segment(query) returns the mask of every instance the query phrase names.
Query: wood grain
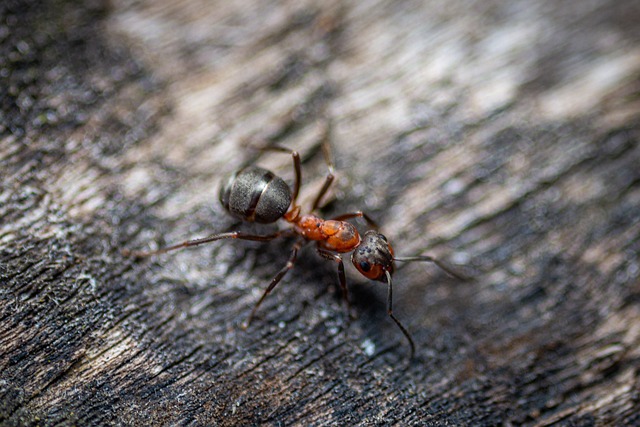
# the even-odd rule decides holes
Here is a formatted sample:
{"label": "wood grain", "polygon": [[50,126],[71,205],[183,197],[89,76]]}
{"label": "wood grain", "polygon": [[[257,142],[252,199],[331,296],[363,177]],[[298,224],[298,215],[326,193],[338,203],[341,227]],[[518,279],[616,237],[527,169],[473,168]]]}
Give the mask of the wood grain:
{"label": "wood grain", "polygon": [[[269,1],[52,1],[6,0],[0,9],[0,425],[639,425],[640,251],[640,8],[632,1],[553,2],[549,1]],[[308,207],[328,172],[319,149],[324,121],[329,119],[337,179],[322,213],[327,216],[363,209],[376,219],[399,255],[431,254],[458,265],[476,278],[472,283],[456,282],[429,264],[402,264],[394,276],[394,310],[416,339],[417,356],[409,362],[407,341],[386,314],[386,287],[348,272],[356,320],[348,321],[337,284],[335,266],[305,247],[296,266],[267,299],[247,332],[240,327],[266,285],[285,262],[292,242],[222,242],[139,261],[122,256],[121,250],[150,248],[221,231],[271,232],[278,227],[243,224],[229,217],[216,201],[220,178],[244,164],[256,162],[292,182],[291,158],[279,153],[260,155],[252,146],[275,143],[299,150],[303,158],[302,200]]]}

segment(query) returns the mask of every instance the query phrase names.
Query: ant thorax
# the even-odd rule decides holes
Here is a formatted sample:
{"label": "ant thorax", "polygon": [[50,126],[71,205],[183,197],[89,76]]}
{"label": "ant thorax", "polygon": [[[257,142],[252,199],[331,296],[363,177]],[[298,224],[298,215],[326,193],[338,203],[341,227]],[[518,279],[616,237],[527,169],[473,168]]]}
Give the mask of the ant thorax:
{"label": "ant thorax", "polygon": [[294,224],[295,231],[306,239],[313,241],[317,241],[320,248],[331,251],[340,253],[344,253],[352,251],[360,244],[361,240],[360,236],[356,228],[351,224],[345,221],[331,220],[324,220],[312,214],[307,214],[299,217]]}

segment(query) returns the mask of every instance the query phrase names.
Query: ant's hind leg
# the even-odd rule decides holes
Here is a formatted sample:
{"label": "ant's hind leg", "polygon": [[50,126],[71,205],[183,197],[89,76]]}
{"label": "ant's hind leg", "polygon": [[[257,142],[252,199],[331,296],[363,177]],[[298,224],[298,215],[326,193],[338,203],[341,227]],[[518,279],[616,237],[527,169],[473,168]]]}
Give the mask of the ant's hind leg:
{"label": "ant's hind leg", "polygon": [[269,145],[271,146],[255,147],[262,152],[267,151],[272,151],[285,153],[289,153],[292,157],[295,176],[294,186],[292,192],[292,199],[291,206],[295,206],[299,192],[301,184],[301,161],[299,153],[286,147],[278,145]]}
{"label": "ant's hind leg", "polygon": [[214,234],[204,238],[188,240],[168,247],[153,251],[133,251],[126,249],[122,250],[122,255],[137,258],[142,258],[165,253],[171,251],[189,247],[196,246],[223,239],[236,239],[256,241],[269,241],[277,238],[283,235],[283,232],[279,232],[267,235],[253,235],[236,231],[234,232],[230,232]]}
{"label": "ant's hind leg", "polygon": [[328,118],[325,122],[322,133],[321,146],[324,158],[328,171],[324,183],[316,197],[312,205],[311,212],[312,212],[319,208],[322,199],[335,179],[335,172],[330,142],[332,126],[331,128],[331,122]]}
{"label": "ant's hind leg", "polygon": [[339,282],[346,308],[349,318],[354,318],[351,311],[351,304],[349,299],[347,286],[346,282],[346,278],[343,260],[341,256],[321,249],[318,249],[317,251],[319,255],[326,259],[337,262],[338,264],[338,274]]}
{"label": "ant's hind leg", "polygon": [[261,305],[265,299],[275,287],[281,280],[288,271],[292,269],[294,265],[297,258],[297,254],[303,244],[303,240],[298,240],[294,245],[291,252],[290,256],[286,264],[278,273],[272,280],[269,285],[265,290],[260,298],[253,308],[249,316],[242,326],[243,329],[247,329],[254,317],[258,309]]}

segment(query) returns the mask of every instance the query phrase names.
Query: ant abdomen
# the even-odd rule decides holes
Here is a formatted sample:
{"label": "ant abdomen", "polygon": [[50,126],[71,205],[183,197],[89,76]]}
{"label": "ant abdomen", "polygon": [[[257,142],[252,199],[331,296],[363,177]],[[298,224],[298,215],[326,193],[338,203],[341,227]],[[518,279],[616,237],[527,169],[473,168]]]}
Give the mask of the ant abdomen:
{"label": "ant abdomen", "polygon": [[267,170],[259,167],[247,167],[232,174],[225,180],[220,190],[219,197],[221,203],[226,210],[235,217],[248,221],[267,224],[275,222],[283,216],[288,210],[292,200],[291,190],[284,180]]}

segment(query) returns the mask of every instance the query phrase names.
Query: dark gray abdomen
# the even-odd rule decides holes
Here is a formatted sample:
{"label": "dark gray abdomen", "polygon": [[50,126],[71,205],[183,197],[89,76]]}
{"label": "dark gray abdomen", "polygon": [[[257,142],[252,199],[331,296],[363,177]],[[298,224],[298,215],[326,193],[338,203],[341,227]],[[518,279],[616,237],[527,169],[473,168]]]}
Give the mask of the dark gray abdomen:
{"label": "dark gray abdomen", "polygon": [[219,199],[224,208],[234,216],[247,221],[262,223],[273,223],[285,214],[290,206],[292,197],[290,188],[282,179],[265,169],[257,167],[249,167],[236,172],[227,178],[220,190]]}

